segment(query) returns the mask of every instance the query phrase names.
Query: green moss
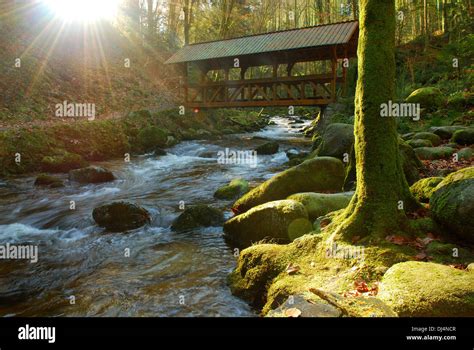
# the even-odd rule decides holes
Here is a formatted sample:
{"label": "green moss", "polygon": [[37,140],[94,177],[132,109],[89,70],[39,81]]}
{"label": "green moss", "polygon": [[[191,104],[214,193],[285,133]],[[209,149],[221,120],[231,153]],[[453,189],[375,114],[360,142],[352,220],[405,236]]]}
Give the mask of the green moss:
{"label": "green moss", "polygon": [[474,128],[469,128],[471,129],[456,130],[453,134],[451,141],[456,143],[460,145],[470,145],[474,144]]}
{"label": "green moss", "polygon": [[450,157],[455,153],[456,149],[448,147],[440,146],[436,147],[420,147],[415,149],[415,152],[418,158],[424,160],[430,160],[445,159]]}
{"label": "green moss", "polygon": [[165,147],[167,142],[167,138],[168,136],[167,132],[155,126],[151,126],[143,129],[138,133],[137,137],[137,141],[139,144],[141,149],[146,152],[154,150],[157,147]]}
{"label": "green moss", "polygon": [[432,145],[430,146],[437,146],[441,144],[441,138],[437,135],[433,133],[427,132],[418,132],[420,133],[415,133],[413,137],[412,136],[412,140],[428,140],[430,141]]}
{"label": "green moss", "polygon": [[233,199],[246,193],[249,189],[249,185],[247,181],[240,178],[232,180],[229,184],[224,186],[220,188],[214,193],[214,197],[220,199]]}
{"label": "green moss", "polygon": [[434,110],[438,108],[444,104],[446,100],[442,93],[438,88],[430,87],[424,87],[418,89],[414,91],[407,97],[406,102],[411,103],[421,103],[422,108],[426,108],[430,110]]}
{"label": "green moss", "polygon": [[330,212],[344,208],[348,205],[353,195],[352,191],[348,193],[325,194],[319,193],[307,192],[305,193],[300,193],[292,195],[287,198],[290,200],[294,200],[304,205],[308,213],[309,219],[312,221],[316,220],[317,218],[325,215]]}
{"label": "green moss", "polygon": [[171,227],[173,231],[182,231],[194,228],[201,226],[207,227],[212,226],[219,226],[223,224],[224,218],[223,213],[219,210],[215,208],[211,207],[207,205],[199,204],[200,205],[195,205],[188,208],[174,221]]}
{"label": "green moss", "polygon": [[419,317],[439,317],[472,316],[474,312],[474,273],[461,270],[438,264],[412,261],[398,264],[389,269],[381,281],[378,297],[392,307],[400,316]]}
{"label": "green moss", "polygon": [[426,147],[432,147],[433,145],[431,141],[427,139],[413,139],[406,142],[413,148]]}
{"label": "green moss", "polygon": [[439,189],[444,186],[451,184],[458,181],[469,179],[473,179],[474,177],[474,167],[468,167],[459,170],[448,175],[436,186],[435,191]]}
{"label": "green moss", "polygon": [[233,206],[240,212],[244,212],[255,206],[268,202],[284,199],[292,194],[302,192],[336,192],[342,189],[344,178],[344,168],[342,162],[336,158],[326,157],[319,157],[314,159],[308,160],[299,165],[284,171],[276,175],[259,186],[252,190],[237,201]]}
{"label": "green moss", "polygon": [[80,155],[67,152],[60,155],[42,157],[41,166],[42,170],[46,172],[57,173],[66,173],[71,170],[76,169],[83,168],[88,166],[88,164]]}
{"label": "green moss", "polygon": [[411,186],[410,189],[413,194],[419,201],[424,202],[428,202],[430,198],[436,187],[443,179],[442,177],[431,177],[429,178],[421,179]]}

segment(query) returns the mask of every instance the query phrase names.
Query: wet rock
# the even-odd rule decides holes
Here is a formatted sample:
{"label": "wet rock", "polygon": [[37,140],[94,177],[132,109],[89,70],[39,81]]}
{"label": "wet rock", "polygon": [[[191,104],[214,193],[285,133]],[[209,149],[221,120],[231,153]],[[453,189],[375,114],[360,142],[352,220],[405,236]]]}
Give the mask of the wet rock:
{"label": "wet rock", "polygon": [[264,239],[270,239],[279,243],[286,243],[311,231],[313,226],[308,219],[308,215],[304,206],[296,201],[290,200],[280,200],[263,204],[255,207],[243,214],[236,216],[229,220],[224,225],[224,233],[228,239],[240,247],[247,247]]}
{"label": "wet rock", "polygon": [[90,166],[90,167],[73,170],[69,172],[69,180],[81,183],[100,183],[114,181],[115,177],[112,172],[102,167]]}
{"label": "wet rock", "polygon": [[233,207],[236,212],[242,213],[253,207],[267,202],[284,199],[293,194],[304,192],[337,192],[341,191],[345,177],[343,164],[339,159],[328,157],[318,157],[306,161],[296,166],[282,172],[273,177],[249,192],[238,200],[236,202]]}
{"label": "wet rock", "polygon": [[415,149],[415,152],[418,158],[422,160],[430,160],[445,159],[451,157],[452,155],[456,150],[456,149],[448,147],[440,146],[436,147],[420,147]]}
{"label": "wet rock", "polygon": [[300,193],[292,195],[287,198],[290,200],[294,200],[304,205],[308,213],[309,220],[312,222],[318,218],[327,214],[330,212],[345,208],[349,203],[353,195],[353,192],[340,193],[330,194],[308,192],[306,193]]}
{"label": "wet rock", "polygon": [[239,197],[246,193],[249,189],[249,185],[247,181],[240,178],[232,180],[229,184],[224,186],[220,188],[214,193],[214,197],[220,199],[234,199]]}
{"label": "wet rock", "polygon": [[150,215],[146,210],[134,204],[126,202],[115,202],[94,209],[92,214],[93,218],[98,225],[105,228],[110,231],[117,232],[132,230],[143,226],[150,221]]}
{"label": "wet rock", "polygon": [[167,155],[167,151],[159,147],[157,147],[156,149],[155,147],[154,154],[156,156],[163,156]]}
{"label": "wet rock", "polygon": [[390,306],[402,317],[447,317],[470,316],[474,315],[474,274],[470,272],[435,263],[410,261],[393,265],[384,275],[379,286],[378,297]]}
{"label": "wet rock", "polygon": [[199,153],[198,157],[203,158],[209,159],[213,159],[217,158],[217,153],[213,151],[207,151]]}
{"label": "wet rock", "polygon": [[257,147],[255,150],[259,155],[269,155],[277,153],[279,149],[279,144],[276,142],[268,142],[264,144]]}
{"label": "wet rock", "polygon": [[35,186],[41,186],[53,188],[63,187],[64,186],[63,182],[60,178],[53,176],[45,174],[39,174],[34,183]]}
{"label": "wet rock", "polygon": [[223,213],[219,210],[214,208],[207,205],[194,205],[184,210],[173,223],[171,227],[173,231],[180,231],[187,230],[199,227],[203,227],[218,226],[222,225],[224,221]]}

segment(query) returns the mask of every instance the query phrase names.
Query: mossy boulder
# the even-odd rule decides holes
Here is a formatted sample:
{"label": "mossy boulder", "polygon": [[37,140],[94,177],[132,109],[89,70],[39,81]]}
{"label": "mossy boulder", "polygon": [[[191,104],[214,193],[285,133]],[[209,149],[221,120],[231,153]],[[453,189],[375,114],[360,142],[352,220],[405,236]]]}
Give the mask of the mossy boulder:
{"label": "mossy boulder", "polygon": [[413,195],[421,202],[428,202],[436,187],[443,179],[442,177],[428,177],[430,178],[425,178],[418,181],[411,186],[410,189]]}
{"label": "mossy boulder", "polygon": [[470,145],[474,144],[474,128],[470,128],[468,129],[458,130],[454,132],[451,141],[457,143],[455,144],[464,145]]}
{"label": "mossy boulder", "polygon": [[445,104],[446,100],[442,92],[438,88],[430,87],[424,87],[418,89],[414,91],[407,97],[406,102],[411,103],[419,103],[422,107],[430,110],[434,110]]}
{"label": "mossy boulder", "polygon": [[268,142],[261,145],[256,148],[255,151],[258,153],[256,154],[265,155],[271,155],[277,153],[279,149],[279,144],[276,142],[275,142],[271,141],[273,142]]}
{"label": "mossy boulder", "polygon": [[110,231],[115,232],[119,232],[136,229],[145,225],[150,221],[150,215],[146,210],[132,203],[124,202],[115,202],[94,209],[92,214],[93,218],[98,225],[105,228]]}
{"label": "mossy boulder", "polygon": [[444,159],[448,158],[452,156],[452,154],[456,152],[456,149],[448,147],[440,146],[437,147],[423,147],[417,148],[416,147],[415,152],[418,158],[422,160],[431,160]]}
{"label": "mossy boulder", "polygon": [[435,263],[409,261],[396,264],[385,273],[379,286],[378,298],[387,303],[400,317],[446,317],[469,316],[474,315],[474,273]]}
{"label": "mossy boulder", "polygon": [[458,181],[469,179],[474,179],[474,167],[467,167],[451,173],[444,178],[437,186],[435,190],[440,189],[440,188]]}
{"label": "mossy boulder", "polygon": [[342,317],[343,313],[340,309],[323,300],[316,302],[312,300],[308,301],[304,295],[296,295],[289,298],[281,305],[277,308],[269,311],[265,316],[268,317],[289,317],[290,312],[295,309],[299,310],[301,313],[300,317]]}
{"label": "mossy boulder", "polygon": [[284,199],[293,194],[303,192],[336,192],[341,191],[345,177],[343,164],[339,159],[328,157],[318,157],[306,161],[296,166],[282,172],[278,174],[252,190],[235,202],[233,208],[235,212],[242,213],[253,207],[267,202]]}
{"label": "mossy boulder", "polygon": [[63,187],[64,186],[63,181],[59,178],[51,175],[45,174],[42,174],[38,175],[34,183],[35,186],[41,186],[53,188]]}
{"label": "mossy boulder", "polygon": [[427,139],[412,139],[406,142],[413,148],[426,147],[433,147],[433,145],[431,141]]}
{"label": "mossy boulder", "polygon": [[322,132],[320,143],[316,151],[316,155],[321,156],[327,156],[342,159],[345,154],[350,154],[352,147],[354,143],[354,129],[353,125],[349,124],[338,123],[334,123],[327,126],[323,133]]}
{"label": "mossy boulder", "polygon": [[137,136],[137,142],[141,151],[148,152],[155,150],[158,147],[162,148],[167,146],[168,136],[167,132],[160,128],[155,126],[150,126],[140,130]]}
{"label": "mossy boulder", "polygon": [[66,173],[74,169],[83,168],[88,166],[88,164],[80,155],[67,152],[60,155],[48,156],[43,157],[41,163],[41,167],[42,171],[46,172],[55,173]]}
{"label": "mossy boulder", "polygon": [[201,204],[199,205],[195,205],[188,208],[175,219],[171,227],[173,231],[182,231],[191,229],[199,227],[203,227],[218,226],[222,225],[224,221],[224,217],[223,213],[219,210],[210,206]]}
{"label": "mossy boulder", "polygon": [[429,201],[432,214],[435,221],[447,229],[454,235],[462,239],[474,242],[474,178],[451,182],[450,183],[436,189]]}
{"label": "mossy boulder", "polygon": [[294,200],[304,205],[308,214],[308,216],[311,221],[312,222],[318,218],[327,214],[330,212],[345,208],[349,203],[353,195],[353,192],[338,193],[330,194],[308,192],[306,193],[300,193],[292,195],[287,198],[290,200]]}
{"label": "mossy boulder", "polygon": [[246,193],[249,189],[249,185],[247,181],[243,179],[240,178],[232,180],[228,185],[226,185],[220,188],[214,193],[214,197],[218,199],[234,199]]}
{"label": "mossy boulder", "polygon": [[433,133],[427,132],[420,132],[413,135],[412,140],[428,140],[431,142],[432,146],[438,146],[440,145],[442,140],[441,139],[439,136]]}
{"label": "mossy boulder", "polygon": [[452,136],[455,131],[464,129],[467,128],[463,126],[459,126],[455,125],[456,126],[449,126],[431,127],[429,130],[433,133],[439,136],[442,140],[447,140],[451,139]]}
{"label": "mossy boulder", "polygon": [[299,202],[292,200],[279,200],[256,206],[245,213],[234,217],[227,221],[224,225],[224,233],[229,240],[240,247],[247,247],[264,239],[269,239],[278,243],[287,243],[311,231],[312,225],[308,218],[308,214],[304,206]]}
{"label": "mossy boulder", "polygon": [[473,158],[474,154],[474,149],[470,147],[460,149],[457,153],[458,157],[458,160],[469,160]]}
{"label": "mossy boulder", "polygon": [[102,167],[94,166],[88,167],[69,171],[69,180],[72,181],[82,183],[100,183],[114,181],[115,177],[112,172]]}

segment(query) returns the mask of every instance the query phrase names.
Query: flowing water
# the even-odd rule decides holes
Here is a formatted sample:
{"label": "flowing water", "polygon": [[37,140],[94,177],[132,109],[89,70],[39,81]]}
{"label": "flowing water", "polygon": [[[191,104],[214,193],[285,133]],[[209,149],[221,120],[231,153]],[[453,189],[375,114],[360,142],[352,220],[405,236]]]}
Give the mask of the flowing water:
{"label": "flowing water", "polygon": [[[180,204],[209,204],[225,211],[226,219],[232,215],[229,209],[233,201],[216,201],[213,197],[214,191],[234,178],[242,177],[254,184],[263,181],[284,168],[287,158],[285,152],[290,149],[299,150],[307,146],[298,130],[304,125],[286,118],[274,117],[275,124],[255,133],[227,136],[215,141],[195,141],[183,142],[169,150],[166,156],[145,155],[133,158],[129,164],[119,160],[97,164],[111,169],[118,179],[113,182],[95,185],[82,185],[66,182],[66,187],[54,189],[35,188],[31,177],[0,182],[0,245],[23,244],[38,246],[38,263],[22,260],[0,260],[0,316],[255,316],[256,312],[243,301],[233,296],[226,284],[226,277],[236,264],[233,250],[224,240],[221,227],[200,228],[184,233],[170,231],[171,222],[180,214]],[[125,233],[107,233],[95,225],[91,215],[94,208],[117,199],[134,202],[147,209],[152,216],[152,222],[144,227]],[[250,150],[263,142],[262,138],[277,140],[280,144],[280,152],[274,155],[259,156],[256,168],[246,164],[219,164],[216,154],[228,148],[232,150]],[[70,208],[71,201],[75,201],[75,210]]]}

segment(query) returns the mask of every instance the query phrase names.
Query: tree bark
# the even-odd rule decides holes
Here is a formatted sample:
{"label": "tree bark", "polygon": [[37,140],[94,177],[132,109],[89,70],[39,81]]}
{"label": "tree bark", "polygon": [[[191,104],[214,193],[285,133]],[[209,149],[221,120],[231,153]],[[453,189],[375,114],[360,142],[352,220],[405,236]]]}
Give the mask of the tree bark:
{"label": "tree bark", "polygon": [[342,215],[336,217],[333,223],[334,233],[332,237],[346,239],[356,236],[379,235],[384,236],[398,230],[407,223],[405,212],[418,208],[419,204],[411,194],[403,172],[399,148],[398,135],[394,118],[380,116],[380,106],[393,99],[395,87],[395,60],[394,56],[395,40],[395,0],[361,0],[359,9],[360,23],[360,31],[358,51],[358,77],[355,104],[355,152],[357,181],[356,192],[351,202]]}

